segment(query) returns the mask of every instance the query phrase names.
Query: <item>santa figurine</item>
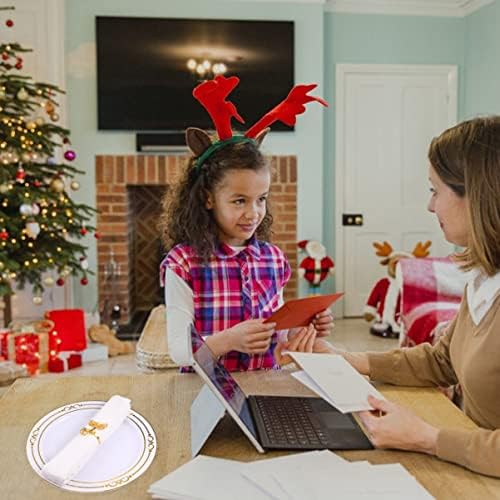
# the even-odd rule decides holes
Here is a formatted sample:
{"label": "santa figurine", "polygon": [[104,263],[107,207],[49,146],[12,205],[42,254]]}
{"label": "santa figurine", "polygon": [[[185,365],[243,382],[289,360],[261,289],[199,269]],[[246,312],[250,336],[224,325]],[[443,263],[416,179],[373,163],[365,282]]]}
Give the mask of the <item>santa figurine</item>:
{"label": "santa figurine", "polygon": [[399,260],[403,258],[411,258],[416,257],[421,258],[429,255],[430,240],[425,243],[418,242],[412,253],[401,251],[394,251],[391,245],[386,240],[382,243],[374,242],[373,245],[375,248],[377,256],[383,257],[379,264],[387,266],[388,275],[376,282],[369,295],[364,310],[364,319],[369,322],[375,320],[370,327],[370,333],[378,336],[390,338],[398,338],[401,330],[400,321],[400,294],[399,285],[396,280],[396,266]]}
{"label": "santa figurine", "polygon": [[305,252],[307,256],[299,263],[299,275],[308,281],[311,294],[315,294],[318,292],[320,285],[328,276],[334,272],[334,263],[332,259],[326,255],[326,249],[320,242],[312,240],[303,240],[298,242],[298,247]]}

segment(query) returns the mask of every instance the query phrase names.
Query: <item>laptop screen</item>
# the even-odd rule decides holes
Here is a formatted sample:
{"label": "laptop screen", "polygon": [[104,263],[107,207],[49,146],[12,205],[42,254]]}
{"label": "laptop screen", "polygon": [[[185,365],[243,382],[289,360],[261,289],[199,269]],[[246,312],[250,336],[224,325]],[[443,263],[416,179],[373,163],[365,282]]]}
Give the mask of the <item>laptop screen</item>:
{"label": "laptop screen", "polygon": [[249,406],[245,394],[232,376],[215,358],[215,357],[201,337],[196,331],[193,326],[191,329],[192,353],[197,365],[211,382],[216,390],[239,417],[244,425],[253,436],[258,439],[256,430],[251,416]]}

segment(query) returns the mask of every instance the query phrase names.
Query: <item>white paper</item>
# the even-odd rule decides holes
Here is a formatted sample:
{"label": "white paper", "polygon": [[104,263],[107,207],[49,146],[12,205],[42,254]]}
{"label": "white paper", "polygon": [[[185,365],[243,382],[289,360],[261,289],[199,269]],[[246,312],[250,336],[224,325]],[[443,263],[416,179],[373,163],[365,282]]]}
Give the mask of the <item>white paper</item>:
{"label": "white paper", "polygon": [[333,499],[352,500],[356,499],[399,500],[428,500],[433,498],[401,464],[372,465],[367,462],[349,462],[327,450],[300,453],[277,458],[246,463],[200,456],[152,485],[149,491],[156,497],[177,500],[223,500],[236,498],[240,500],[261,499],[284,500],[329,500]]}
{"label": "white paper", "polygon": [[321,390],[320,396],[326,395],[326,400],[340,411],[345,413],[372,409],[367,400],[368,394],[384,400],[386,398],[379,392],[341,356],[337,355],[310,353],[289,352],[288,354],[292,357]]}
{"label": "white paper", "polygon": [[220,459],[200,455],[150,486],[149,492],[161,498],[188,498],[208,500],[234,500],[235,496],[239,500],[268,500],[273,498],[242,478],[240,471],[244,463],[236,461]]}

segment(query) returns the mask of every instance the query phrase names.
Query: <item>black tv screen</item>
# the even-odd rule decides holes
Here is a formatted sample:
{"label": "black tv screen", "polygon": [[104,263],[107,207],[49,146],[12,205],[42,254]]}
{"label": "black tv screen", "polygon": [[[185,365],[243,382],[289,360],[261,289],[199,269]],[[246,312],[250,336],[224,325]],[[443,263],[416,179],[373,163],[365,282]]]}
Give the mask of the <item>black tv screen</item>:
{"label": "black tv screen", "polygon": [[[96,17],[98,105],[98,127],[102,130],[141,130],[182,131],[190,125],[210,130],[214,127],[207,112],[192,96],[192,89],[205,79],[213,77],[214,73],[207,70],[209,63],[219,72],[226,66],[225,76],[238,75],[241,83],[228,97],[245,121],[244,126],[233,120],[234,130],[246,130],[264,114],[286,97],[294,83],[294,25],[292,21],[221,20],[166,18]],[[272,130],[291,130],[287,126],[275,122]]]}

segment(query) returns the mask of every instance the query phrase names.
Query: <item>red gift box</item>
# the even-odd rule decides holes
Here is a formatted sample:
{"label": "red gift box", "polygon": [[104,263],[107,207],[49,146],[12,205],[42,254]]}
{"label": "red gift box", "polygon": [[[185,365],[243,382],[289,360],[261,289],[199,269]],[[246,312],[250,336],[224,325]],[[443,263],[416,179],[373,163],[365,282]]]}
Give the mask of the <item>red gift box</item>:
{"label": "red gift box", "polygon": [[0,333],[0,350],[2,358],[9,360],[26,367],[30,375],[40,372],[46,372],[48,367],[49,351],[54,354],[57,349],[57,338],[52,336],[49,339],[49,333],[53,328],[54,324],[51,321],[45,320],[26,324],[16,323],[12,323],[9,330]]}
{"label": "red gift box", "polygon": [[69,352],[59,352],[57,356],[51,356],[48,362],[48,368],[50,372],[60,373],[68,370],[82,366],[82,355],[77,352]]}
{"label": "red gift box", "polygon": [[87,347],[87,343],[84,316],[84,311],[81,309],[66,309],[64,310],[57,310],[47,311],[44,316],[54,322],[54,331],[56,331],[59,340],[58,351],[82,351]]}

